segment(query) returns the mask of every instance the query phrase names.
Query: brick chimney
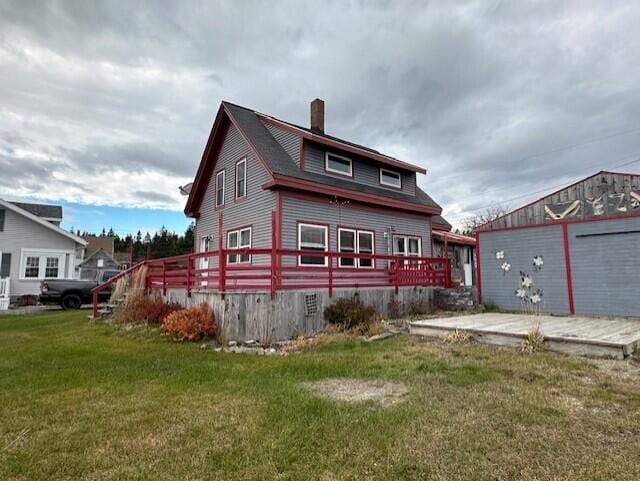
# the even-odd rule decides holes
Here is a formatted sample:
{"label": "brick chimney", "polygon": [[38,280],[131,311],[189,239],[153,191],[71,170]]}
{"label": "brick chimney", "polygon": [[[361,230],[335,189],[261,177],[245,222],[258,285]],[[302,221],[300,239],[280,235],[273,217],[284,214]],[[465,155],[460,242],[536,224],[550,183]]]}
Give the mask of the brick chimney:
{"label": "brick chimney", "polygon": [[318,131],[324,133],[324,101],[317,98],[311,102],[310,109],[310,128],[315,131]]}

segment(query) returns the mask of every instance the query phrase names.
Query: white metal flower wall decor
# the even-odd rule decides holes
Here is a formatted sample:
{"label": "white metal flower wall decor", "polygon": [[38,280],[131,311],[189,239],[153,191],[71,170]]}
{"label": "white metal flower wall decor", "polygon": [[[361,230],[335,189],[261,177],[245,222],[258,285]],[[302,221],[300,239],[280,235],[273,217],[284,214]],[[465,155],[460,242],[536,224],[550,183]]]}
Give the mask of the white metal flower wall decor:
{"label": "white metal flower wall decor", "polygon": [[538,271],[541,270],[544,263],[543,257],[539,255],[535,255],[533,259],[533,264],[534,270]]}
{"label": "white metal flower wall decor", "polygon": [[543,291],[539,288],[535,288],[533,278],[530,274],[520,271],[520,282],[515,292],[516,296],[520,301],[524,311],[529,313],[540,314],[543,295]]}
{"label": "white metal flower wall decor", "polygon": [[500,250],[495,252],[495,257],[498,262],[503,261],[500,265],[504,275],[506,275],[511,269],[511,264],[507,261],[505,259],[505,252],[502,250]]}

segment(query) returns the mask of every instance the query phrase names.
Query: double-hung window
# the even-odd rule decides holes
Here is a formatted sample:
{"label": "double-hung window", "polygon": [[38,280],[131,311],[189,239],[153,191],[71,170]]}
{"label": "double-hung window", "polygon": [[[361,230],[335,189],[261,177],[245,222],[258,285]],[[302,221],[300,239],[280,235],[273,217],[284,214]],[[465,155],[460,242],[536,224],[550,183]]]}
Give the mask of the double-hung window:
{"label": "double-hung window", "polygon": [[353,173],[352,160],[349,158],[326,152],[325,157],[325,170],[328,172],[342,175],[352,177]]}
{"label": "double-hung window", "polygon": [[[328,249],[328,227],[326,226],[302,223],[298,223],[298,250],[314,252],[326,252]],[[307,254],[299,255],[299,265],[304,266],[327,266],[327,256],[322,256]]]}
{"label": "double-hung window", "polygon": [[36,256],[27,256],[25,262],[24,266],[25,264],[24,278],[33,278],[37,279],[39,277],[39,273],[40,257]]}
{"label": "double-hung window", "polygon": [[[394,255],[404,256],[409,257],[421,257],[421,238],[417,236],[393,236],[393,251]],[[405,263],[409,262],[405,259]]]}
{"label": "double-hung window", "polygon": [[[338,251],[344,253],[367,254],[374,255],[374,233],[370,231],[365,231],[346,228],[338,228]],[[356,259],[352,257],[339,257],[338,263],[339,267],[349,267],[370,268],[374,267],[374,263],[373,259],[361,258]]]}
{"label": "double-hung window", "polygon": [[[245,228],[227,232],[227,249],[234,250],[247,249],[251,247],[251,227]],[[241,253],[239,254],[228,254],[227,261],[230,264],[251,263],[251,256],[247,253]]]}
{"label": "double-hung window", "polygon": [[380,167],[380,185],[400,189],[402,188],[402,180],[401,175],[397,172],[381,168]]}
{"label": "double-hung window", "polygon": [[246,176],[247,178],[246,158],[243,158],[236,163],[235,170],[235,198],[238,199],[246,197],[247,193]]}
{"label": "double-hung window", "polygon": [[225,169],[216,174],[215,189],[216,194],[215,201],[215,206],[218,207],[224,205],[225,201]]}
{"label": "double-hung window", "polygon": [[49,279],[53,279],[58,278],[59,268],[59,257],[47,257],[45,267],[45,278]]}

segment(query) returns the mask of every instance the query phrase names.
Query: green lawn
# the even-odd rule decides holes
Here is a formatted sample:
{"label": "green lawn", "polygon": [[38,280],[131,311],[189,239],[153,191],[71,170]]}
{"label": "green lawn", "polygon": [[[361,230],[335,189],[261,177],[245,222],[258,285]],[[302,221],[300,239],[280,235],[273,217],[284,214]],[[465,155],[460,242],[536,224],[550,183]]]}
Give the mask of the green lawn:
{"label": "green lawn", "polygon": [[[524,356],[515,351],[479,346],[450,347],[402,336],[370,345],[354,341],[327,342],[304,354],[281,357],[255,357],[202,350],[196,345],[175,345],[150,330],[124,331],[86,321],[86,313],[58,313],[21,317],[0,317],[0,480],[196,480],[364,480],[440,479],[445,480],[577,479],[638,480],[640,475],[640,380],[634,372],[622,375],[605,368],[607,364],[548,353]],[[404,400],[385,409],[371,403],[346,404],[317,397],[304,386],[304,382],[331,377],[382,378],[406,383],[411,390]]]}

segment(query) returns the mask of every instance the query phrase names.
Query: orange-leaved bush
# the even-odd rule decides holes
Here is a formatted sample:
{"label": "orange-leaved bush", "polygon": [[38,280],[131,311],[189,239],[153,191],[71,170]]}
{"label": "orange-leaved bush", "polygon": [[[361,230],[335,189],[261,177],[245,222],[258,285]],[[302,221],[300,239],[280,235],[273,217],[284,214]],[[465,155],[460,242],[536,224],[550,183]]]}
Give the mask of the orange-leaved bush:
{"label": "orange-leaved bush", "polygon": [[211,308],[205,302],[198,307],[183,309],[174,312],[170,314],[164,319],[163,328],[166,334],[176,341],[182,342],[187,341],[198,341],[205,337],[214,336],[217,332],[218,326]]}

